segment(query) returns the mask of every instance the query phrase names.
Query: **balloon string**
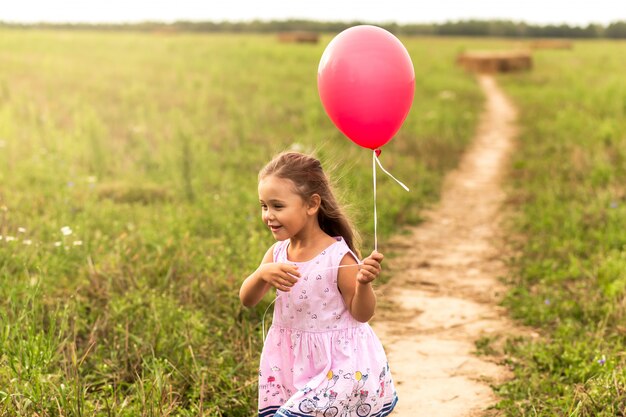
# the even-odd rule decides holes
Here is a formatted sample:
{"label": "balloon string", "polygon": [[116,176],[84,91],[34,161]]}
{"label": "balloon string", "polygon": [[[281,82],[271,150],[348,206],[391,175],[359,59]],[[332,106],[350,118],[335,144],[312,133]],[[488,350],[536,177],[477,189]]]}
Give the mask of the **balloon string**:
{"label": "balloon string", "polygon": [[378,157],[375,152],[375,159],[382,171],[389,176],[394,180],[404,189],[408,192],[409,191],[411,191],[409,189],[406,185],[396,178],[383,167]]}
{"label": "balloon string", "polygon": [[373,153],[373,159],[372,163],[373,167],[373,186],[374,208],[374,251],[378,251],[377,227],[377,192],[376,169],[376,164],[377,156],[375,150]]}
{"label": "balloon string", "polygon": [[265,318],[267,313],[269,309],[274,303],[281,295],[282,294],[278,294],[275,298],[267,307],[263,315],[262,322],[262,339],[264,343],[266,338],[265,325]]}
{"label": "balloon string", "polygon": [[373,150],[373,185],[374,207],[374,247],[375,251],[378,251],[377,224],[377,188],[376,169],[376,165],[378,165],[382,171],[394,180],[404,189],[408,192],[409,188],[403,183],[396,178],[383,167],[378,157],[380,150]]}

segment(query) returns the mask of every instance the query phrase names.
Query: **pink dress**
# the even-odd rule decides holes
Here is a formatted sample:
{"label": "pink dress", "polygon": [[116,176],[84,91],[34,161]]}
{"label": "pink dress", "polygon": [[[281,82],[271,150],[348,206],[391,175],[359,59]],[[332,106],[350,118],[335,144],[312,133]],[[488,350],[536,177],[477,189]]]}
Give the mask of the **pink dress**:
{"label": "pink dress", "polygon": [[340,416],[379,417],[389,415],[396,404],[397,398],[385,353],[381,343],[369,325],[355,320],[346,307],[337,285],[337,267],[348,252],[358,260],[341,237],[309,262],[292,262],[287,259],[288,240],[280,242],[275,246],[273,257],[274,262],[294,264],[298,266],[301,276],[290,292],[277,291],[272,325],[268,332],[261,356],[259,375],[259,416],[316,416],[331,417]]}

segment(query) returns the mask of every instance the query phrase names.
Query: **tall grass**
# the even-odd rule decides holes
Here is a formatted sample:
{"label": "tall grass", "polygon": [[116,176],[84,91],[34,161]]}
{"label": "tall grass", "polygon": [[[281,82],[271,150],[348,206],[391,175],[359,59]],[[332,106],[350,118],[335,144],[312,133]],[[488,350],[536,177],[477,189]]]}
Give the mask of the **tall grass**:
{"label": "tall grass", "polygon": [[535,67],[530,74],[503,77],[502,81],[521,108],[522,131],[514,164],[511,202],[519,213],[512,226],[512,232],[523,237],[518,244],[520,253],[514,262],[513,290],[506,301],[516,317],[541,330],[542,336],[538,341],[517,341],[509,345],[517,378],[499,389],[506,399],[499,405],[510,415],[538,416],[626,416],[626,140],[626,42],[589,42],[579,41],[572,51],[543,51],[535,53]]}
{"label": "tall grass", "polygon": [[[231,35],[168,35],[122,33],[17,31],[0,32],[0,288],[0,415],[76,416],[103,415],[130,416],[198,415],[235,417],[252,415],[256,401],[256,369],[261,341],[259,327],[268,299],[255,309],[243,310],[236,295],[242,278],[255,267],[272,240],[260,221],[256,185],[256,172],[277,152],[291,147],[315,151],[335,179],[364,234],[366,247],[372,243],[370,154],[342,137],[324,114],[316,90],[316,67],[329,36],[319,46],[279,44],[273,36]],[[471,42],[465,40],[403,39],[415,63],[417,82],[415,104],[400,134],[385,147],[381,158],[386,167],[413,188],[408,194],[386,178],[380,178],[379,215],[381,235],[390,235],[398,224],[419,222],[419,209],[436,199],[442,175],[456,163],[472,133],[483,102],[473,78],[453,67],[455,53]]]}

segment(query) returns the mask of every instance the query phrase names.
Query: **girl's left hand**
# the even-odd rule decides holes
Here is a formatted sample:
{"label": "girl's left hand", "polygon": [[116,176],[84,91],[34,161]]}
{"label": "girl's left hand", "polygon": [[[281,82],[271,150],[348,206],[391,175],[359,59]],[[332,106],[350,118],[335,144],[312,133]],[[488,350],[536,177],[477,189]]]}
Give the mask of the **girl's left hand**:
{"label": "girl's left hand", "polygon": [[361,284],[367,284],[373,281],[380,274],[381,270],[381,264],[384,258],[383,254],[376,251],[373,251],[371,255],[363,260],[363,263],[359,266],[359,270],[357,274],[357,282]]}

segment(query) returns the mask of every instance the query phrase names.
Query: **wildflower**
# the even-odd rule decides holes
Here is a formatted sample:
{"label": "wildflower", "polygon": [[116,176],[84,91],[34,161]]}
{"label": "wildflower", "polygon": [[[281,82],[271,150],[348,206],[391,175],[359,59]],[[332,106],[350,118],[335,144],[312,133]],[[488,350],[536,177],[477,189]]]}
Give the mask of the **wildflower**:
{"label": "wildflower", "polygon": [[84,243],[80,240],[77,240],[73,242],[73,245],[76,246],[80,246]]}
{"label": "wildflower", "polygon": [[32,240],[24,240],[23,243],[25,245],[30,245],[32,244]]}
{"label": "wildflower", "polygon": [[545,299],[544,302],[545,305],[550,305],[551,303],[550,299]]}
{"label": "wildflower", "polygon": [[88,176],[87,178],[87,182],[91,184],[96,183],[97,181],[97,177],[95,176]]}
{"label": "wildflower", "polygon": [[18,227],[18,233],[25,233],[26,231],[27,230],[23,227]]}
{"label": "wildflower", "polygon": [[16,238],[12,236],[6,236],[5,239],[6,242],[10,242],[16,240]]}
{"label": "wildflower", "polygon": [[55,248],[56,247],[60,247],[62,244],[62,242],[58,241],[54,243]]}
{"label": "wildflower", "polygon": [[602,355],[602,358],[598,360],[597,361],[598,364],[603,365],[606,363],[606,356],[604,355]]}
{"label": "wildflower", "polygon": [[610,204],[611,209],[612,208],[616,208],[618,207],[618,203],[616,201],[612,201]]}
{"label": "wildflower", "polygon": [[72,234],[72,231],[70,227],[69,226],[65,226],[61,228],[61,231],[64,236],[68,236]]}

